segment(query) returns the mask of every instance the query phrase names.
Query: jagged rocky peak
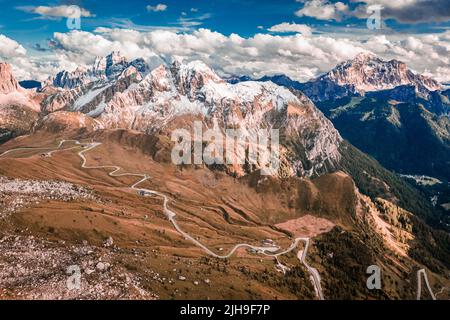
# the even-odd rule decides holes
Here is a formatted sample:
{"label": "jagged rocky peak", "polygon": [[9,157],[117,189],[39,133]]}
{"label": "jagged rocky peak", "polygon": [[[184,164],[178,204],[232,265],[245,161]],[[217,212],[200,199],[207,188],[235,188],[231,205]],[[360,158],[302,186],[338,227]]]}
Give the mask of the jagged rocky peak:
{"label": "jagged rocky peak", "polygon": [[127,60],[125,56],[121,55],[120,51],[113,51],[108,55],[106,57],[107,65],[111,65],[120,64],[126,62]]}
{"label": "jagged rocky peak", "polygon": [[137,71],[138,71],[143,75],[148,73],[150,69],[149,65],[147,64],[143,58],[137,58],[129,63],[129,65],[135,67]]}
{"label": "jagged rocky peak", "polygon": [[[373,61],[371,60],[378,61],[382,61],[378,56],[370,52],[361,52],[357,54],[353,60],[353,61],[358,62],[365,63],[368,61]],[[350,61],[352,61],[351,59]]]}
{"label": "jagged rocky peak", "polygon": [[92,69],[93,74],[102,74],[106,69],[106,57],[101,57],[97,56],[93,64]]}
{"label": "jagged rocky peak", "polygon": [[5,94],[6,94],[19,90],[19,85],[12,73],[12,68],[10,64],[1,62],[3,63],[0,63],[0,93]]}
{"label": "jagged rocky peak", "polygon": [[[34,90],[29,90],[22,88],[16,79],[13,74],[12,67],[9,63],[0,62],[0,106],[16,106],[27,107],[35,111],[39,110],[40,97],[36,94]],[[3,119],[4,114],[0,114],[0,124]]]}
{"label": "jagged rocky peak", "polygon": [[71,72],[64,70],[59,72],[54,78],[47,81],[47,85],[49,83],[56,87],[63,88],[74,88],[83,85],[93,80],[87,71],[87,69],[83,67],[76,67],[78,68]]}
{"label": "jagged rocky peak", "polygon": [[119,51],[114,51],[104,57],[96,57],[93,65],[91,69],[92,74],[96,76],[106,75],[108,78],[114,75],[118,75],[129,66],[126,57],[121,55]]}
{"label": "jagged rocky peak", "polygon": [[405,63],[397,60],[392,60],[386,61],[371,53],[363,52],[358,54],[355,58],[342,63],[324,76],[340,85],[349,85],[354,86],[355,90],[361,93],[372,91],[391,89],[401,85],[414,85],[419,92],[423,92],[424,90],[433,91],[441,89],[441,85],[436,81],[426,76],[416,74],[409,69]]}
{"label": "jagged rocky peak", "polygon": [[121,52],[115,51],[114,51],[107,56],[106,57],[106,66],[105,73],[108,78],[112,76],[120,74],[120,73],[128,67],[128,63],[126,58],[119,53]]}
{"label": "jagged rocky peak", "polygon": [[137,80],[135,81],[140,81],[142,80],[142,76],[138,69],[132,65],[129,66],[121,72],[118,78],[119,79],[121,79],[129,77],[133,77]]}
{"label": "jagged rocky peak", "polygon": [[182,94],[192,93],[199,89],[209,82],[211,81],[217,83],[224,83],[225,81],[216,74],[211,68],[201,61],[198,60],[185,63],[178,59],[175,59],[172,64],[170,68],[172,74],[176,84],[178,88]]}
{"label": "jagged rocky peak", "polygon": [[[199,118],[209,122],[216,118],[224,129],[228,124],[250,131],[261,128],[279,128],[283,131],[282,135],[287,146],[283,158],[287,163],[282,175],[316,176],[336,169],[340,158],[339,148],[341,141],[339,134],[332,125],[305,96],[298,92],[292,92],[271,82],[249,81],[232,85],[223,80],[206,64],[199,61],[183,62],[176,60],[171,64],[162,63],[147,74],[140,74],[136,67],[130,64],[117,76],[70,90],[63,90],[49,98],[43,109],[50,113],[57,110],[78,111],[95,118],[105,128],[127,128],[144,132],[153,132],[170,128],[171,123],[176,123],[179,119],[183,124],[190,119]],[[123,59],[110,54],[110,61],[122,63]],[[103,65],[99,59],[95,66]],[[300,146],[297,150],[291,146]]]}
{"label": "jagged rocky peak", "polygon": [[397,60],[385,60],[369,52],[363,52],[358,54],[355,58],[338,64],[333,70],[315,79],[300,85],[300,89],[315,102],[338,99],[350,95],[365,95],[366,92],[389,90],[401,86],[413,86],[418,94],[425,97],[431,92],[442,89],[442,86],[436,81],[426,76],[415,73],[409,69],[405,63]]}
{"label": "jagged rocky peak", "polygon": [[143,58],[139,58],[129,62],[128,62],[125,56],[121,55],[119,51],[114,51],[104,57],[96,57],[93,64],[89,67],[79,67],[74,71],[70,72],[65,70],[60,72],[54,77],[49,79],[46,83],[46,85],[52,85],[57,88],[72,89],[98,81],[102,81],[117,80],[118,78],[123,76],[124,72],[129,74],[135,71],[141,74],[138,77],[148,73],[149,67]]}
{"label": "jagged rocky peak", "polygon": [[13,74],[12,67],[9,63],[0,62],[0,144],[16,136],[29,133],[32,127],[34,122],[37,118],[40,106],[39,105],[39,97],[35,96],[35,90],[27,90],[21,87]]}

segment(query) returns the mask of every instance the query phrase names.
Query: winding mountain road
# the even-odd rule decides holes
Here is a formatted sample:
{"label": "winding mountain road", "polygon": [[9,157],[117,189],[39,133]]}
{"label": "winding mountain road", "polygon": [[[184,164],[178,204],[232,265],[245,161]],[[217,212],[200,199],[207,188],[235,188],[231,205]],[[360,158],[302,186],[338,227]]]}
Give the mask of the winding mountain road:
{"label": "winding mountain road", "polygon": [[[98,142],[87,143],[84,145],[77,140],[61,140],[56,149],[48,148],[18,148],[9,150],[2,153],[0,157],[15,151],[22,150],[52,150],[45,154],[50,157],[53,153],[63,151],[74,149],[79,147],[84,148],[77,154],[82,160],[81,168],[86,169],[104,169],[109,170],[108,175],[112,177],[134,176],[141,179],[130,186],[131,189],[143,192],[149,194],[153,194],[163,198],[163,211],[166,216],[178,233],[208,254],[216,258],[223,259],[230,258],[239,248],[249,248],[267,256],[274,257],[279,264],[281,264],[278,259],[279,256],[284,255],[296,249],[300,241],[304,241],[305,245],[304,250],[300,250],[297,255],[299,261],[303,264],[310,274],[311,280],[317,296],[320,300],[324,300],[322,289],[320,283],[321,279],[317,269],[310,267],[306,261],[307,253],[310,242],[310,238],[295,238],[290,247],[283,251],[277,253],[281,248],[277,246],[268,247],[264,246],[256,246],[244,243],[235,245],[226,255],[220,255],[214,252],[182,229],[178,224],[175,218],[177,214],[168,207],[169,199],[166,195],[157,191],[138,187],[137,186],[150,179],[150,175],[139,173],[117,173],[123,169],[116,165],[98,166],[88,166],[85,154],[102,144]],[[77,146],[65,149],[61,149],[65,142],[74,142]]]}
{"label": "winding mountain road", "polygon": [[55,150],[51,147],[24,147],[12,149],[6,151],[0,154],[0,158],[12,152],[19,151],[25,151],[44,150],[53,150],[49,152],[48,151],[47,155],[50,156],[55,152],[59,151],[63,151],[76,148],[77,147],[74,147],[66,149],[61,149],[64,143],[69,142],[73,142],[78,145],[82,144],[79,141],[75,140],[61,140]]}
{"label": "winding mountain road", "polygon": [[417,271],[417,297],[416,295],[417,300],[420,300],[421,298],[422,286],[422,279],[421,275],[423,275],[427,288],[431,296],[432,300],[436,300],[436,297],[433,292],[429,283],[428,277],[426,272],[425,269],[421,269]]}

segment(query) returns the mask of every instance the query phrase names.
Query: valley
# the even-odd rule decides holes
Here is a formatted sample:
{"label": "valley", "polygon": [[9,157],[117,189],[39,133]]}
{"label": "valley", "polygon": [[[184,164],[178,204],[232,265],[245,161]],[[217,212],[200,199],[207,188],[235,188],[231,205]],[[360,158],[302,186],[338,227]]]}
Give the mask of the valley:
{"label": "valley", "polygon": [[[139,282],[141,298],[150,297],[182,298],[187,293],[189,297],[213,285],[222,295],[227,291],[230,298],[250,298],[251,294],[263,298],[322,297],[320,285],[327,273],[317,263],[316,257],[313,268],[306,261],[310,238],[293,238],[290,232],[269,226],[273,223],[282,223],[284,218],[274,218],[262,205],[271,195],[260,195],[223,174],[216,177],[215,191],[218,186],[229,192],[220,196],[204,195],[204,169],[181,171],[156,163],[140,151],[131,149],[123,152],[114,142],[119,132],[110,132],[102,144],[93,142],[102,137],[90,137],[60,142],[45,133],[39,133],[39,143],[29,149],[25,147],[36,137],[23,137],[20,142],[2,146],[1,170],[0,174],[21,179],[62,179],[94,189],[95,200],[63,204],[58,201],[46,200],[42,203],[28,205],[2,222],[2,229],[7,238],[16,233],[17,227],[27,224],[25,235],[45,239],[51,243],[65,241],[61,249],[72,251],[73,246],[99,247],[94,250],[111,251],[104,244],[108,237],[114,238],[113,257],[106,263],[110,265],[108,274],[117,272],[115,268],[125,268],[131,279],[148,279],[148,274],[159,275],[152,281]],[[25,280],[24,287],[7,290],[3,297],[14,297],[16,290],[23,295],[31,294]],[[290,278],[293,271],[303,281],[295,282],[299,287],[290,289],[281,279]],[[224,277],[235,284],[231,290],[224,288],[218,279]],[[146,172],[129,175],[118,170],[117,164],[133,172]],[[277,272],[276,266],[281,262],[288,269],[285,274]],[[90,277],[99,271],[88,265],[84,270]],[[148,290],[149,283],[157,282],[158,293]],[[273,239],[274,247],[260,244],[263,239]],[[235,281],[246,277],[246,289],[240,287]],[[105,289],[106,294],[98,297],[121,298]],[[221,222],[217,212],[226,212],[227,220]],[[256,270],[261,270],[272,278],[257,276]],[[200,279],[198,271],[203,269],[208,278]],[[248,203],[246,207],[236,210],[237,203]],[[298,251],[298,261],[290,254],[291,250]],[[130,155],[126,162],[120,155],[124,152]],[[27,170],[19,169],[17,164],[26,164]],[[179,185],[186,185],[188,180],[190,187],[180,189]],[[336,223],[342,225],[335,217],[330,219]],[[145,191],[145,197],[140,196],[138,191]],[[196,273],[192,273],[191,266],[195,265]],[[270,288],[264,289],[266,282],[270,283]],[[286,212],[285,216],[292,216],[293,212]],[[152,271],[143,271],[144,265]],[[320,231],[313,236],[320,238]],[[130,295],[125,289],[122,294]],[[242,202],[243,196],[249,200]],[[69,291],[64,294],[75,294]],[[312,276],[313,284],[308,273]]]}
{"label": "valley", "polygon": [[[443,214],[446,202],[432,203],[426,190],[407,182],[411,170],[402,176],[383,167],[383,161],[379,162],[364,152],[366,146],[355,143],[336,119],[358,109],[363,102],[385,116],[383,106],[364,97],[351,98],[350,104],[318,102],[297,90],[262,81],[227,82],[201,61],[163,63],[152,68],[142,59],[128,60],[117,51],[97,58],[91,67],[59,72],[39,89],[20,89],[8,65],[2,65],[4,95],[16,99],[2,104],[0,110],[3,142],[0,146],[0,299],[275,299],[284,300],[311,299],[447,299],[450,285],[450,240]],[[279,168],[271,175],[264,175],[262,162],[249,162],[250,145],[243,145],[244,161],[239,163],[213,164],[191,162],[175,165],[171,157],[175,141],[171,133],[180,129],[191,133],[195,123],[200,123],[201,130],[213,127],[222,134],[230,129],[239,129],[248,136],[277,129],[280,137]],[[394,66],[407,75],[392,83],[372,84],[379,94],[385,96],[383,84],[392,90],[410,80],[423,93],[438,86],[434,81],[409,73],[401,63]],[[374,291],[367,286],[367,269],[374,264],[382,270],[382,287]],[[441,140],[445,138],[446,123],[430,116],[428,124],[439,131]],[[208,136],[193,134],[192,148],[208,146]],[[372,115],[366,112],[359,132],[370,133],[364,125]],[[371,56],[361,55],[356,58],[359,64],[369,59],[379,60]],[[237,158],[240,149],[222,145]],[[428,184],[437,180],[424,177],[418,180]],[[390,115],[387,119],[394,125],[397,118]],[[437,164],[433,169],[445,174]],[[366,90],[369,83],[358,83]]]}

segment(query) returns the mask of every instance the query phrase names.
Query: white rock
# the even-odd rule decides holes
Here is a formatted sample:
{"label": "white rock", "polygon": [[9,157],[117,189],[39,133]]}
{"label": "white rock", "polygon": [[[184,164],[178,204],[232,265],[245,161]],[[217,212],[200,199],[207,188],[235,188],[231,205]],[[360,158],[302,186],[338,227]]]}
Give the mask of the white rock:
{"label": "white rock", "polygon": [[113,239],[110,235],[104,242],[104,247],[111,247],[114,243]]}
{"label": "white rock", "polygon": [[102,271],[106,270],[106,265],[102,262],[98,262],[96,266],[96,269],[100,271]]}

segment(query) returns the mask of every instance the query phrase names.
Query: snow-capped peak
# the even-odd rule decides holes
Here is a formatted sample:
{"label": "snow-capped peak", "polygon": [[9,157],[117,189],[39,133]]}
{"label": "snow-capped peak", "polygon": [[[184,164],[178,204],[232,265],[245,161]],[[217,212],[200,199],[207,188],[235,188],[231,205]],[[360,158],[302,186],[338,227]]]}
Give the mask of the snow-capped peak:
{"label": "snow-capped peak", "polygon": [[127,61],[126,57],[122,55],[121,55],[120,51],[113,51],[108,55],[106,57],[107,62],[111,64],[115,64]]}
{"label": "snow-capped peak", "polygon": [[302,91],[314,101],[322,101],[340,98],[344,96],[356,94],[363,95],[367,92],[386,90],[393,89],[400,86],[414,86],[417,93],[423,96],[427,96],[430,92],[442,89],[442,86],[436,81],[426,76],[415,73],[409,69],[405,63],[397,60],[385,60],[369,52],[362,52],[355,56],[355,58],[339,64],[329,72],[314,80],[308,82],[302,85]]}
{"label": "snow-capped peak", "polygon": [[177,59],[172,65],[170,69],[175,80],[176,86],[181,90],[183,94],[192,94],[200,88],[209,82],[220,83],[225,82],[210,68],[204,63],[200,61],[193,61],[186,63],[180,63]]}
{"label": "snow-capped peak", "polygon": [[54,77],[50,79],[46,83],[60,88],[71,89],[94,82],[102,80],[107,80],[116,79],[121,76],[124,71],[130,66],[135,67],[140,72],[145,72],[147,68],[143,59],[136,59],[129,63],[124,55],[123,57],[119,51],[114,51],[104,57],[96,57],[94,62],[89,68],[79,67],[75,70],[71,72],[65,70],[60,72]]}
{"label": "snow-capped peak", "polygon": [[131,65],[124,70],[123,70],[118,78],[119,79],[121,79],[126,78],[131,76],[135,76],[137,81],[138,81],[142,80],[142,76],[138,70],[137,69],[137,68],[132,65]]}
{"label": "snow-capped peak", "polygon": [[[69,90],[61,90],[49,97],[43,105],[43,110],[50,113],[59,110],[78,111],[95,118],[106,128],[126,128],[147,132],[153,132],[166,129],[176,124],[179,119],[203,119],[207,122],[215,118],[223,125],[238,127],[250,132],[259,128],[270,128],[280,124],[286,132],[287,139],[295,139],[295,144],[305,145],[304,152],[293,159],[293,165],[286,169],[287,175],[312,175],[326,172],[329,168],[333,168],[340,158],[339,149],[341,138],[330,122],[322,115],[308,99],[299,92],[294,93],[271,82],[250,81],[232,85],[220,78],[211,68],[201,61],[182,62],[177,60],[169,66],[163,63],[146,74],[141,74],[134,65],[128,63],[123,59],[116,59],[117,53],[105,59],[116,63],[112,64],[106,63],[105,73],[109,64],[117,68],[125,67],[117,77],[105,77],[104,81],[99,81]],[[302,163],[309,163],[306,168]],[[312,136],[311,131],[317,133]]]}
{"label": "snow-capped peak", "polygon": [[325,76],[340,85],[349,85],[354,86],[355,90],[361,93],[372,91],[391,89],[403,85],[414,85],[420,93],[426,90],[433,91],[441,89],[440,84],[436,81],[422,75],[417,75],[410,70],[405,63],[397,60],[386,61],[371,53],[364,52],[359,54],[352,60],[347,61],[339,65]]}
{"label": "snow-capped peak", "polygon": [[353,60],[353,61],[364,62],[371,61],[369,60],[379,59],[379,57],[374,54],[370,52],[366,51],[367,52],[361,52],[357,54]]}
{"label": "snow-capped peak", "polygon": [[203,62],[199,60],[196,60],[185,63],[178,59],[175,59],[172,64],[171,69],[172,71],[182,77],[187,78],[191,78],[196,75],[200,75],[207,79],[215,81],[222,82],[223,80],[208,66]]}

